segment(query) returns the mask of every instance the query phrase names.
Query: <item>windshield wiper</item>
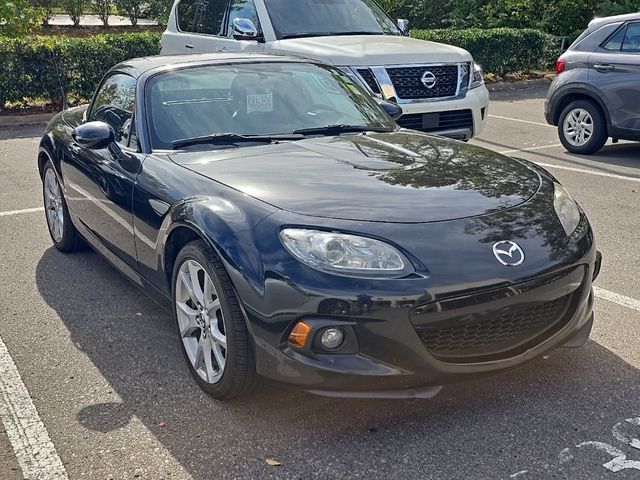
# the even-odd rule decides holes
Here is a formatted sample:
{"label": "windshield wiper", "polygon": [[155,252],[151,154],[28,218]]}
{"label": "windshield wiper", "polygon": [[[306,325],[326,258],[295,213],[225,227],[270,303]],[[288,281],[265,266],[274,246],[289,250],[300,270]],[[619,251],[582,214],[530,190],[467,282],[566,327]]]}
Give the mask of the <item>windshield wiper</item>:
{"label": "windshield wiper", "polygon": [[282,35],[281,39],[289,39],[302,38],[315,37],[338,36],[368,35],[384,35],[384,32],[360,31],[348,31],[346,32],[306,32],[287,34]]}
{"label": "windshield wiper", "polygon": [[172,145],[174,149],[178,149],[190,146],[204,144],[225,144],[248,143],[272,143],[280,141],[288,141],[299,140],[305,137],[299,134],[287,135],[245,135],[233,133],[217,133],[210,135],[182,139],[173,141]]}
{"label": "windshield wiper", "polygon": [[292,133],[300,135],[338,135],[344,133],[380,132],[382,133],[395,131],[393,128],[383,127],[365,126],[351,125],[338,124],[334,125],[330,125],[322,127],[308,128],[296,130]]}

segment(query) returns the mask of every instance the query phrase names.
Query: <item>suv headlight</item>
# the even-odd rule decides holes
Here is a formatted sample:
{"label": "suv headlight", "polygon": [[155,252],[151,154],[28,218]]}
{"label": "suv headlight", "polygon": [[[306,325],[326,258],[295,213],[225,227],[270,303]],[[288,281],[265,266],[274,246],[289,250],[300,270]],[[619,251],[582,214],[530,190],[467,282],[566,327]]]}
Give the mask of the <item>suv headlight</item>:
{"label": "suv headlight", "polygon": [[479,65],[474,62],[472,71],[471,80],[470,84],[469,89],[477,88],[484,85],[484,78],[483,71],[480,65]]}
{"label": "suv headlight", "polygon": [[575,232],[580,222],[581,216],[580,210],[577,204],[564,187],[557,183],[555,184],[554,207],[560,221],[567,235],[570,236]]}
{"label": "suv headlight", "polygon": [[286,228],[280,232],[281,241],[287,250],[296,258],[303,263],[314,268],[343,275],[358,276],[385,276],[400,277],[413,272],[413,268],[408,260],[395,248],[381,241],[365,237],[339,233],[306,229]]}

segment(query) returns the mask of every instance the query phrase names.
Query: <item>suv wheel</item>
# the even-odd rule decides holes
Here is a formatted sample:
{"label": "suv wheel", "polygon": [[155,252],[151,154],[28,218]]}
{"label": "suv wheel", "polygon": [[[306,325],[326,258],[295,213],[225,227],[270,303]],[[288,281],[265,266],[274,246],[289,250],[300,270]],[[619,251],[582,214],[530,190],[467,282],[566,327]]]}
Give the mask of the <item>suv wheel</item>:
{"label": "suv wheel", "polygon": [[608,140],[607,126],[603,115],[599,107],[595,103],[585,100],[571,102],[561,113],[558,129],[560,139],[563,145],[569,152],[577,154],[592,154],[600,150]]}

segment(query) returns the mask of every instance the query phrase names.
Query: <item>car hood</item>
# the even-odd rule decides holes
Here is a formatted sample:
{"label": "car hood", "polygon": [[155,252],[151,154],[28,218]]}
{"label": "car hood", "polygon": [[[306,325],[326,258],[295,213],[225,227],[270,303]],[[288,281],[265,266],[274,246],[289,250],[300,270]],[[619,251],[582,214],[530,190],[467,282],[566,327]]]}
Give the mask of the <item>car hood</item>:
{"label": "car hood", "polygon": [[473,59],[468,52],[458,47],[400,36],[384,35],[358,35],[354,36],[337,36],[291,39],[276,41],[272,43],[273,50],[277,52],[303,56],[339,66],[364,66],[468,62]]}
{"label": "car hood", "polygon": [[537,172],[518,161],[478,147],[437,137],[401,131],[400,132],[313,138],[292,142],[262,146],[248,146],[224,150],[175,153],[170,155],[173,161],[236,190],[284,210],[308,216],[372,222],[420,223],[449,220],[482,215],[523,204],[539,190],[541,179]]}

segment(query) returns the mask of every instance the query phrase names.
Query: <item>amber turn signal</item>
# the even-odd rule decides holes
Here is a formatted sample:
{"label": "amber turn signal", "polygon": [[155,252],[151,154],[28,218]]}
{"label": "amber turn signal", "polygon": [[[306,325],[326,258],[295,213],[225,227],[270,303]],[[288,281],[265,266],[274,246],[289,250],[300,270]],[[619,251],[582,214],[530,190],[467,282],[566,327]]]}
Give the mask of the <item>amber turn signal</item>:
{"label": "amber turn signal", "polygon": [[303,348],[311,331],[311,327],[304,322],[305,321],[300,321],[295,325],[290,334],[288,338],[288,342],[292,345],[299,348]]}

